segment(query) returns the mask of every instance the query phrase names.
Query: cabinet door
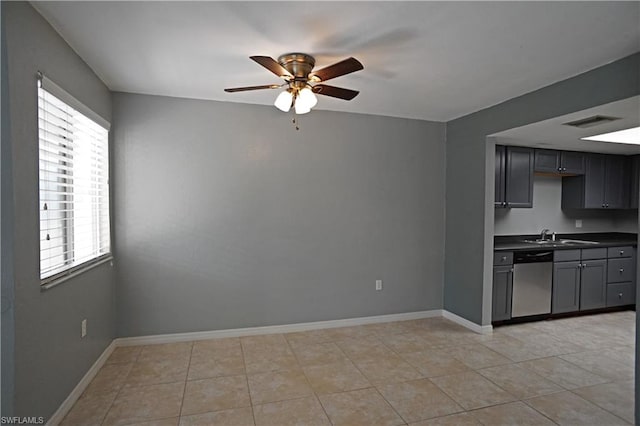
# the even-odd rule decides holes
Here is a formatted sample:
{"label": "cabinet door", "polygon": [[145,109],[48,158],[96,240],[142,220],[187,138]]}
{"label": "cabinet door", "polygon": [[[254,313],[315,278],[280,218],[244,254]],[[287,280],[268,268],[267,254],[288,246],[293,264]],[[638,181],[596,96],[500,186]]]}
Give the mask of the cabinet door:
{"label": "cabinet door", "polygon": [[534,168],[535,172],[543,172],[556,173],[560,172],[560,152],[553,150],[535,149]]}
{"label": "cabinet door", "polygon": [[495,170],[495,200],[494,207],[504,207],[505,199],[505,161],[506,155],[505,151],[505,146],[496,145]]}
{"label": "cabinet door", "polygon": [[611,155],[607,155],[605,162],[606,163],[605,174],[604,201],[606,208],[622,209],[627,207],[628,201],[629,182],[628,177],[628,167],[627,158],[623,156]]}
{"label": "cabinet door", "polygon": [[584,208],[589,208],[596,209],[605,208],[605,178],[606,156],[598,154],[588,154],[586,160],[586,168],[584,180]]}
{"label": "cabinet door", "polygon": [[606,285],[607,273],[607,262],[605,258],[600,260],[596,260],[584,261],[581,273],[580,298],[580,310],[586,310],[606,307],[607,289]]}
{"label": "cabinet door", "polygon": [[493,268],[493,282],[492,305],[492,321],[498,321],[511,319],[512,292],[513,284],[513,269],[512,264],[508,266],[498,266]]}
{"label": "cabinet door", "polygon": [[531,208],[533,199],[533,175],[534,157],[532,148],[516,147],[506,147],[506,176],[505,174],[506,186],[505,195],[507,207],[518,208]]}
{"label": "cabinet door", "polygon": [[585,174],[585,154],[581,152],[563,151],[561,154],[560,168],[562,173],[567,173],[581,175]]}
{"label": "cabinet door", "polygon": [[580,280],[580,274],[581,270],[579,261],[573,262],[564,262],[554,263],[553,278],[552,303],[552,313],[574,312],[579,310]]}
{"label": "cabinet door", "polygon": [[629,207],[633,209],[639,207],[639,201],[640,187],[639,183],[640,179],[640,155],[637,155],[632,158],[631,171],[631,178],[630,199],[630,203]]}

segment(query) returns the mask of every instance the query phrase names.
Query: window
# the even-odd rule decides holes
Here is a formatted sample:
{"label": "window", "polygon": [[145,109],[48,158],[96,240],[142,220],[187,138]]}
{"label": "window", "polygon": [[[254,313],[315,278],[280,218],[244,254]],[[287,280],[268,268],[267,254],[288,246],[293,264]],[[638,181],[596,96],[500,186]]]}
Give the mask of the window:
{"label": "window", "polygon": [[110,251],[108,130],[109,124],[45,77],[40,75],[38,87],[40,247],[40,276],[43,286],[109,257]]}

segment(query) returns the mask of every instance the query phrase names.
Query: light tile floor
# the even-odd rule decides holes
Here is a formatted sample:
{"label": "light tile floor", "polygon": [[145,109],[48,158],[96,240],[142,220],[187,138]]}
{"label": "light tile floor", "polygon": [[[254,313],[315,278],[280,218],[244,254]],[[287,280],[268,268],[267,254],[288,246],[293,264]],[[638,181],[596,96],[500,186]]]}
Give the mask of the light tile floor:
{"label": "light tile floor", "polygon": [[540,425],[607,425],[634,424],[634,365],[635,311],[621,312],[499,327],[490,335],[475,334],[445,319],[437,318],[282,334],[230,338],[171,344],[117,348],[64,420],[62,425],[149,425],[160,426],[213,425],[262,426],[311,425]]}

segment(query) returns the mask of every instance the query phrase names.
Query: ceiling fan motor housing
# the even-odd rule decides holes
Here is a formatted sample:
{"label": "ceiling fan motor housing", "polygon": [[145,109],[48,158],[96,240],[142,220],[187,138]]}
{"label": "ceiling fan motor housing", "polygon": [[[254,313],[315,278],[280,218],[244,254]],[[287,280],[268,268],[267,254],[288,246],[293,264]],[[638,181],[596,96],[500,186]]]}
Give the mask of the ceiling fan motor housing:
{"label": "ceiling fan motor housing", "polygon": [[312,70],[315,65],[315,60],[312,56],[302,53],[288,53],[280,56],[277,62],[294,76],[294,82],[299,82],[304,87]]}

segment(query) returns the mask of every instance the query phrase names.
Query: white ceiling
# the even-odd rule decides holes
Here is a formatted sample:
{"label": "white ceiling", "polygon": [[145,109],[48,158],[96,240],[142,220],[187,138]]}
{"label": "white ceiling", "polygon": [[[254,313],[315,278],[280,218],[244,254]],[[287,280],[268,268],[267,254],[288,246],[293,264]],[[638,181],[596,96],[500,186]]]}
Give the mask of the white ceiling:
{"label": "white ceiling", "polygon": [[363,71],[331,80],[329,84],[362,91],[350,103],[322,96],[316,109],[321,109],[445,121],[479,110],[605,64],[640,50],[640,2],[229,2],[33,2],[36,8],[112,90],[129,92],[270,105],[278,93],[270,90],[230,94],[222,91],[226,87],[279,83],[278,78],[249,59],[250,55],[278,56],[291,51],[300,51],[316,56],[316,69],[353,55],[365,65]]}
{"label": "white ceiling", "polygon": [[[496,142],[501,144],[526,146],[542,148],[617,154],[640,154],[640,145],[585,141],[579,138],[587,137],[629,128],[640,126],[640,95],[577,112],[534,123],[495,134]],[[587,128],[577,128],[565,125],[564,123],[595,116],[599,115],[620,118],[614,121]]]}

